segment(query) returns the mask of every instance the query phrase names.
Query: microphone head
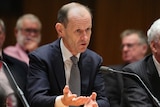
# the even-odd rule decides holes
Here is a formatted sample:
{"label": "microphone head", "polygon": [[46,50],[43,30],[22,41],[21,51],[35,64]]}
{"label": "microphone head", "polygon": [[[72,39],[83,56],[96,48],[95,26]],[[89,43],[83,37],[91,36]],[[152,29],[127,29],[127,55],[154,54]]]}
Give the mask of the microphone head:
{"label": "microphone head", "polygon": [[106,66],[101,66],[99,70],[100,72],[105,73],[113,73],[111,68]]}
{"label": "microphone head", "polygon": [[106,66],[101,66],[100,69],[101,71],[105,71],[111,68],[108,67]]}

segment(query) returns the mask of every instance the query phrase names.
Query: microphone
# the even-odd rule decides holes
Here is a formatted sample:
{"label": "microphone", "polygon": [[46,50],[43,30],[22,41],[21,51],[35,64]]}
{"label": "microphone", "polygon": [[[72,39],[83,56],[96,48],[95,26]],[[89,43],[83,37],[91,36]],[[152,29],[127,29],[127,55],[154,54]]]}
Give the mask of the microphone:
{"label": "microphone", "polygon": [[6,68],[6,71],[9,75],[13,83],[13,85],[16,89],[18,93],[17,93],[24,106],[25,107],[30,107],[25,97],[23,92],[18,85],[15,80],[9,68],[5,62],[1,60],[0,61],[1,62],[3,63],[3,67]]}
{"label": "microphone", "polygon": [[133,73],[127,72],[116,70],[113,69],[105,66],[101,66],[99,70],[101,71],[99,72],[112,73],[117,73],[125,75],[127,75],[137,78],[138,80],[144,87],[151,97],[153,101],[156,106],[156,107],[160,107],[160,103],[158,99],[153,95],[149,89],[145,84],[143,81],[137,74]]}

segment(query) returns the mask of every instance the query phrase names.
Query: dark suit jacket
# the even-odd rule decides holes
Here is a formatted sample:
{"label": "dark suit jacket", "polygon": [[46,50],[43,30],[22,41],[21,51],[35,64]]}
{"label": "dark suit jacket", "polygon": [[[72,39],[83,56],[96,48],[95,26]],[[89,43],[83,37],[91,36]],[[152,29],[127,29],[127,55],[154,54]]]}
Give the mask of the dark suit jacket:
{"label": "dark suit jacket", "polygon": [[[55,102],[56,97],[63,94],[63,89],[66,84],[65,72],[64,68],[64,64],[60,47],[60,39],[59,39],[54,42],[41,47],[29,55],[30,59],[29,71],[28,80],[28,84],[27,88],[28,92],[28,98],[30,99],[30,103],[32,107],[53,107]],[[97,101],[99,105],[99,107],[107,107],[109,106],[107,98],[105,95],[105,87],[103,79],[101,74],[99,72],[98,74],[98,69],[102,61],[102,58],[98,55],[90,50],[87,49],[84,53],[81,54],[78,64],[79,66],[81,77],[81,95],[86,96],[90,96],[94,90],[97,94]]]}
{"label": "dark suit jacket", "polygon": [[[120,107],[121,105],[122,99],[123,83],[123,75],[122,75],[118,73],[112,73],[106,72],[105,74],[104,72],[104,77],[106,88],[106,94],[110,104],[110,107]],[[107,66],[109,67],[116,70],[120,70],[121,72],[122,68],[127,64],[123,64],[121,65],[117,65]]]}
{"label": "dark suit jacket", "polygon": [[[16,82],[19,87],[23,92],[25,95],[26,89],[27,73],[28,71],[28,65],[23,62],[22,62],[18,60],[3,53],[2,52],[3,60],[7,65],[11,72]],[[18,99],[18,104],[19,106],[17,107],[23,107],[22,102],[21,102],[19,97],[18,96],[17,90],[13,84],[13,82],[10,76],[7,71],[5,66],[4,65],[4,70],[7,77],[8,78],[11,85],[11,86],[15,92]],[[2,92],[1,95],[1,99],[3,95],[4,98],[2,99],[5,99],[5,95],[4,97]]]}
{"label": "dark suit jacket", "polygon": [[[132,72],[138,74],[143,81],[149,89],[154,96],[158,98],[159,101],[160,99],[160,78],[157,71],[152,58],[152,55],[150,55],[144,58],[144,59],[132,64],[130,64],[122,69],[126,72]],[[154,103],[153,103],[152,99],[145,89],[142,84],[138,79],[133,77],[134,76],[126,76],[128,75],[124,76],[124,90],[125,102],[127,102],[128,107],[155,107]]]}

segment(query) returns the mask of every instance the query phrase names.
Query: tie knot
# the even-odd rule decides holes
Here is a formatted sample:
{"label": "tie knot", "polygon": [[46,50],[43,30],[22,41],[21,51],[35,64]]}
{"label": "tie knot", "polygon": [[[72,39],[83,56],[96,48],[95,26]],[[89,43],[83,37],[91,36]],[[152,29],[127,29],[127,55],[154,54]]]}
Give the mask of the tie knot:
{"label": "tie knot", "polygon": [[77,64],[78,62],[78,58],[75,56],[74,56],[70,57],[70,58],[73,63],[73,64]]}

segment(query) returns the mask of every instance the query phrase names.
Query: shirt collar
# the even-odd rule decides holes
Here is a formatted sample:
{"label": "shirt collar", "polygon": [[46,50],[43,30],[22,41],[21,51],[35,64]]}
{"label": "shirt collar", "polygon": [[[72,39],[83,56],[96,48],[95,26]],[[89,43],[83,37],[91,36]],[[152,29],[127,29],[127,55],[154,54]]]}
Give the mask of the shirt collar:
{"label": "shirt collar", "polygon": [[158,72],[158,73],[160,77],[160,64],[156,59],[153,54],[153,61]]}
{"label": "shirt collar", "polygon": [[[69,59],[70,59],[71,56],[73,56],[71,52],[66,48],[63,42],[62,37],[60,41],[60,46],[62,53],[63,60],[64,62]],[[79,60],[80,54],[80,53],[79,52],[76,56]]]}

